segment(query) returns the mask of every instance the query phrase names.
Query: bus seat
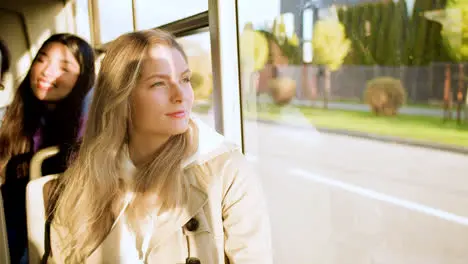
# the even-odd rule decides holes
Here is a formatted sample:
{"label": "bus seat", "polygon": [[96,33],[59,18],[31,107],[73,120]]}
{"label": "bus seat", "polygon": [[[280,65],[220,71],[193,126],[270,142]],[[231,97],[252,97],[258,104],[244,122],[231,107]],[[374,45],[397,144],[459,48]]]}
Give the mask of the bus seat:
{"label": "bus seat", "polygon": [[1,194],[0,196],[0,263],[10,264],[10,260],[8,242],[7,236],[6,223],[4,214],[3,199]]}
{"label": "bus seat", "polygon": [[30,164],[30,179],[31,181],[42,177],[42,164],[44,160],[58,154],[59,150],[60,149],[56,146],[52,146],[52,147],[45,148],[38,151],[32,158]]}
{"label": "bus seat", "polygon": [[27,228],[28,236],[28,251],[29,263],[39,264],[44,253],[44,237],[46,217],[46,213],[47,199],[51,184],[58,178],[58,174],[41,177],[30,181],[27,186],[26,195]]}

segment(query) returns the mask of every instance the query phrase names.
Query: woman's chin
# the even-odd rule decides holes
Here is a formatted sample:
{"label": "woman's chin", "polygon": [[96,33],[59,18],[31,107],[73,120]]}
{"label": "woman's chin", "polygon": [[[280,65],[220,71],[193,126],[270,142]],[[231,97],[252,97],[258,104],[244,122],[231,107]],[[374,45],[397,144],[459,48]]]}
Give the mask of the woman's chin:
{"label": "woman's chin", "polygon": [[169,134],[174,135],[176,135],[185,133],[189,128],[189,121],[188,119],[186,120],[179,120],[175,122],[172,122],[170,130],[171,133]]}
{"label": "woman's chin", "polygon": [[38,89],[33,89],[34,94],[37,99],[41,101],[45,101],[47,98],[47,91],[45,91]]}

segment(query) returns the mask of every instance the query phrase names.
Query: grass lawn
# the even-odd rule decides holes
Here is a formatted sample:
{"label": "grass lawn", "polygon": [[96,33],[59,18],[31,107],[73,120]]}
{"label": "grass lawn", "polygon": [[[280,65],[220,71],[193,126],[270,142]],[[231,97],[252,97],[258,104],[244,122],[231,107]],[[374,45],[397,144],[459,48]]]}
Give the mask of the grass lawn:
{"label": "grass lawn", "polygon": [[[370,113],[353,111],[335,110],[328,110],[306,107],[296,107],[310,123],[317,127],[341,129],[364,132],[380,135],[393,136],[409,139],[413,139],[444,144],[468,147],[468,125],[458,125],[453,121],[443,123],[441,118],[401,115],[393,117],[378,117]],[[280,119],[281,113],[281,108],[273,105],[267,105],[257,113],[258,118],[275,121]],[[206,112],[209,108],[207,105],[196,110],[197,111]],[[251,117],[255,115],[247,113],[246,115]]]}
{"label": "grass lawn", "polygon": [[[442,109],[442,106],[440,105],[427,104],[415,103],[407,103],[402,106],[407,107],[411,107],[429,109]],[[344,99],[338,99],[336,100],[331,100],[330,102],[344,103],[353,104],[364,104],[366,103],[360,100]],[[456,105],[455,102],[452,108],[454,110],[456,110]],[[317,100],[317,102],[323,102],[323,100]]]}

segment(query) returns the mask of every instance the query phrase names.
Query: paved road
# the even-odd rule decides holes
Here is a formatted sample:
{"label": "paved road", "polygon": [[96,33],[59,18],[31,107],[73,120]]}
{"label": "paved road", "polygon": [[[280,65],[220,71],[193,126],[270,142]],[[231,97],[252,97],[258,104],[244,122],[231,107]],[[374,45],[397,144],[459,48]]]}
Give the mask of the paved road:
{"label": "paved road", "polygon": [[299,130],[285,126],[246,122],[245,127],[245,137],[248,156],[256,166],[263,180],[272,222],[275,257],[275,263],[315,264],[468,264],[468,156],[445,152],[341,136],[317,133],[312,127],[308,130]]}

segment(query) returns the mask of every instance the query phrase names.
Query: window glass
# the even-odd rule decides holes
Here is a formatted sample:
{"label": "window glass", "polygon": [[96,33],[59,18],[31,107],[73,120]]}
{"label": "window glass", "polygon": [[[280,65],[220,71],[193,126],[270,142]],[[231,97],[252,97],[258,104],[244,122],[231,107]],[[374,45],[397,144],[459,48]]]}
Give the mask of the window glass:
{"label": "window glass", "polygon": [[160,0],[135,0],[137,28],[140,29],[147,29],[156,27],[182,19],[208,10],[208,0],[174,0],[170,1]]}
{"label": "window glass", "polygon": [[207,28],[206,31],[183,37],[178,38],[178,41],[183,48],[187,56],[192,74],[191,82],[195,95],[195,100],[193,110],[195,116],[199,117],[212,127],[215,127],[214,122],[214,112],[212,101],[213,82],[212,75],[211,53],[210,42],[210,35]]}
{"label": "window glass", "polygon": [[121,34],[133,31],[132,1],[133,0],[97,0],[99,13],[100,29],[100,33],[101,43],[105,43],[111,41],[121,35]]}
{"label": "window glass", "polygon": [[78,35],[89,42],[91,41],[91,30],[89,18],[89,11],[88,0],[76,0],[75,5],[75,18],[77,34]]}
{"label": "window glass", "polygon": [[468,263],[468,201],[468,151],[468,117],[466,108],[468,44],[468,5],[463,1],[437,1],[415,0],[384,1],[352,0],[321,1],[237,0],[241,71],[244,150],[258,168],[264,181],[272,226],[275,263],[397,263],[401,264],[428,263]]}

